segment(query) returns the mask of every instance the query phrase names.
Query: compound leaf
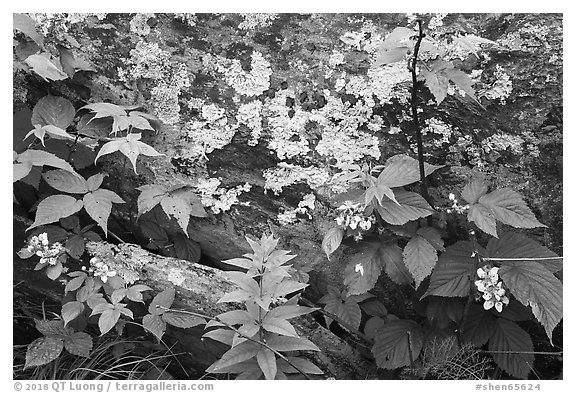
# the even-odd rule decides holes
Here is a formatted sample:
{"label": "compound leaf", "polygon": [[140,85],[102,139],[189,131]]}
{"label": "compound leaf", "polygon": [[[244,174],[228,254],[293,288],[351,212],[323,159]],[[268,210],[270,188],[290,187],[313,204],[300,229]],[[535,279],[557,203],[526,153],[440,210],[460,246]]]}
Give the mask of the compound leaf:
{"label": "compound leaf", "polygon": [[70,172],[75,173],[74,169],[69,163],[53,154],[46,151],[40,150],[28,150],[18,155],[15,159],[18,163],[30,164],[30,165],[43,167],[45,165],[63,169]]}
{"label": "compound leaf", "polygon": [[415,281],[416,285],[417,289],[420,284],[432,271],[438,259],[438,256],[435,249],[424,237],[417,235],[412,238],[406,245],[403,251],[403,256],[404,262]]}
{"label": "compound leaf", "polygon": [[467,215],[468,222],[474,222],[479,229],[492,236],[498,238],[497,231],[496,221],[490,209],[481,203],[478,203],[471,205]]}
{"label": "compound leaf", "polygon": [[175,297],[175,288],[168,288],[163,291],[157,294],[152,301],[149,306],[149,310],[150,314],[155,315],[162,315],[166,310],[163,308],[170,308],[170,307],[174,301]]}
{"label": "compound leaf", "polygon": [[303,337],[296,337],[282,336],[273,334],[266,338],[266,343],[272,348],[277,351],[281,352],[288,351],[306,350],[317,351],[321,351],[314,343],[307,339]]}
{"label": "compound leaf", "polygon": [[377,332],[374,345],[372,351],[375,357],[378,367],[386,369],[395,369],[400,367],[409,365],[412,359],[417,359],[421,350],[423,345],[424,337],[421,327],[415,322],[410,320],[393,320],[388,322],[381,328]]}
{"label": "compound leaf", "polygon": [[64,327],[69,322],[73,320],[81,314],[84,310],[84,303],[77,301],[71,301],[66,303],[62,306],[61,313],[62,318],[64,322]]}
{"label": "compound leaf", "polygon": [[103,145],[95,159],[95,164],[99,157],[119,151],[127,157],[130,161],[132,163],[135,174],[137,174],[136,163],[137,158],[140,154],[148,156],[158,156],[165,155],[158,152],[150,146],[144,143],[139,141],[141,137],[141,133],[131,133],[126,136],[121,138],[116,138],[109,142]]}
{"label": "compound leaf", "polygon": [[145,213],[149,211],[161,202],[162,198],[167,194],[168,190],[164,186],[153,184],[155,185],[144,185],[137,188],[141,192],[139,196],[137,201],[138,207],[138,217]]}
{"label": "compound leaf", "polygon": [[[419,165],[418,160],[403,154],[399,154],[392,157],[387,160],[384,168],[378,177],[378,182],[392,188],[404,186],[416,182],[420,180]],[[443,165],[439,166],[424,163],[424,168],[425,176],[427,176],[434,172],[434,171],[443,167]]]}
{"label": "compound leaf", "polygon": [[381,204],[373,204],[383,220],[393,225],[403,225],[409,221],[428,216],[434,212],[422,196],[416,193],[406,191],[402,189],[394,189],[394,193],[398,204],[393,202],[392,200],[384,199]]}
{"label": "compound leaf", "polygon": [[494,317],[491,313],[487,311],[481,306],[477,304],[472,304],[468,309],[465,315],[461,328],[461,340],[464,342],[469,342],[479,347],[486,344],[495,331]]}
{"label": "compound leaf", "polygon": [[462,193],[462,197],[471,205],[478,203],[479,198],[486,194],[488,190],[488,184],[484,180],[480,179],[475,179],[469,183],[463,188]]}
{"label": "compound leaf", "polygon": [[101,335],[103,335],[112,329],[116,324],[121,314],[120,310],[108,308],[101,313],[98,323],[99,328],[101,332]]}
{"label": "compound leaf", "polygon": [[26,357],[24,368],[25,369],[36,366],[41,366],[49,363],[57,358],[60,354],[64,346],[63,341],[60,339],[52,337],[41,337],[29,344],[27,348]]}
{"label": "compound leaf", "polygon": [[503,188],[494,191],[479,198],[479,202],[489,208],[495,218],[502,223],[518,228],[524,228],[547,227],[546,225],[540,223],[536,218],[532,212],[527,206],[519,193],[509,189]]}
{"label": "compound leaf", "polygon": [[103,230],[105,235],[107,236],[107,222],[111,212],[112,207],[112,203],[125,203],[117,194],[109,190],[99,189],[98,190],[88,193],[83,197],[84,207],[86,211],[97,223]]}

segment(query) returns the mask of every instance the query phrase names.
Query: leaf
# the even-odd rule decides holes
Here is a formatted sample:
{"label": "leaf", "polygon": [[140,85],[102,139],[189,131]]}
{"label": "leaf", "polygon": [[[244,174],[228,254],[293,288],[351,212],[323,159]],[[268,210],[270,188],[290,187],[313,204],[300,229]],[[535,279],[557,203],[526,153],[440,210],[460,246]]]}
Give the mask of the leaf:
{"label": "leaf", "polygon": [[434,211],[428,204],[423,197],[416,193],[406,191],[402,189],[395,189],[394,192],[398,204],[397,204],[390,200],[383,200],[381,204],[376,204],[375,207],[382,219],[392,225],[403,225],[409,221],[424,217],[431,215]]}
{"label": "leaf", "polygon": [[105,175],[101,173],[98,173],[88,178],[86,182],[88,190],[92,192],[98,190],[102,184]]}
{"label": "leaf", "polygon": [[233,338],[236,333],[229,329],[215,329],[204,333],[202,337],[210,338],[210,339],[221,342],[229,346],[232,346]]}
{"label": "leaf", "polygon": [[86,211],[97,223],[103,230],[105,235],[107,236],[107,223],[112,207],[112,203],[124,203],[124,201],[115,193],[109,190],[101,189],[86,194],[83,198],[84,207]]}
{"label": "leaf", "polygon": [[187,260],[196,263],[200,260],[201,254],[201,249],[198,243],[179,233],[177,233],[173,238],[174,243],[174,247],[176,254],[177,258]]}
{"label": "leaf", "polygon": [[547,227],[539,222],[529,208],[527,207],[520,194],[507,188],[503,188],[494,191],[479,198],[479,202],[489,208],[496,219],[505,224],[518,228],[524,228]]}
{"label": "leaf", "polygon": [[62,97],[47,95],[38,100],[33,110],[31,121],[34,126],[40,126],[40,127],[49,125],[57,127],[60,129],[64,130],[71,125],[74,119],[76,111],[70,101]]}
{"label": "leaf", "polygon": [[396,47],[391,49],[383,50],[378,52],[378,56],[373,64],[373,67],[378,67],[382,65],[386,65],[391,64],[404,59],[409,49],[408,47]]}
{"label": "leaf", "polygon": [[38,46],[43,47],[43,36],[37,32],[36,27],[36,23],[31,17],[26,14],[22,13],[13,13],[13,29],[21,32],[32,39]]}
{"label": "leaf", "polygon": [[471,343],[478,347],[480,347],[487,343],[490,338],[493,334],[496,328],[494,323],[495,319],[493,315],[478,304],[472,304],[468,309],[465,315],[462,323],[460,336],[462,341]]}
{"label": "leaf", "polygon": [[76,332],[71,335],[64,340],[64,348],[70,353],[77,356],[89,357],[93,346],[93,342],[91,336],[84,332]]}
{"label": "leaf", "polygon": [[355,329],[358,329],[361,321],[361,312],[360,307],[357,302],[353,297],[347,297],[337,289],[333,287],[329,287],[329,293],[321,298],[319,302],[327,304],[324,308],[327,311],[337,316],[341,320]]}
{"label": "leaf", "polygon": [[382,318],[378,317],[371,317],[366,323],[364,327],[364,331],[365,335],[371,339],[374,339],[377,334],[378,330],[385,325],[385,321]]}
{"label": "leaf", "polygon": [[412,29],[405,27],[397,27],[389,34],[388,34],[384,42],[379,45],[379,49],[390,49],[396,47],[400,45],[405,45],[409,42],[409,38],[417,35],[418,33]]}
{"label": "leaf", "polygon": [[185,329],[204,324],[206,324],[206,320],[200,317],[174,311],[167,311],[162,315],[162,319],[167,323],[173,326]]}
{"label": "leaf", "polygon": [[269,317],[267,314],[263,321],[261,327],[270,332],[286,336],[298,337],[298,335],[291,324],[287,320],[279,318]]}
{"label": "leaf", "polygon": [[534,362],[534,354],[530,353],[534,351],[533,344],[530,335],[515,323],[499,317],[494,325],[496,329],[490,339],[488,347],[490,351],[505,352],[529,352],[527,353],[493,353],[492,356],[497,365],[513,377],[525,379],[533,368]]}
{"label": "leaf", "polygon": [[384,250],[384,254],[387,261],[385,268],[385,272],[390,278],[394,282],[399,285],[406,285],[412,283],[412,278],[410,273],[407,269],[403,261],[402,253],[402,249],[395,244],[394,244]]}
{"label": "leaf", "polygon": [[159,185],[145,185],[137,188],[141,192],[138,198],[138,217],[145,213],[149,211],[158,204],[167,193],[167,189],[163,186]]}
{"label": "leaf", "polygon": [[72,329],[64,326],[64,322],[61,320],[39,320],[35,319],[35,325],[37,330],[46,336],[61,336],[59,338],[68,336],[74,333]]}
{"label": "leaf", "polygon": [[403,258],[404,262],[415,281],[416,287],[417,289],[421,283],[432,271],[438,259],[438,256],[434,247],[423,237],[417,235],[410,240],[405,247],[403,253]]}
{"label": "leaf", "polygon": [[468,222],[474,222],[479,229],[492,236],[498,238],[497,231],[496,221],[489,208],[484,205],[480,203],[475,204],[471,205],[467,215]]}
{"label": "leaf", "polygon": [[42,166],[46,165],[54,167],[63,169],[70,172],[75,173],[74,169],[69,163],[53,154],[46,151],[40,150],[27,150],[17,156],[16,160],[21,163],[24,163],[36,166]]}
{"label": "leaf", "polygon": [[427,87],[434,96],[435,100],[438,106],[447,96],[447,91],[449,84],[449,79],[444,75],[436,71],[429,71],[424,67],[420,72],[419,76],[423,78]]}
{"label": "leaf", "polygon": [[276,376],[277,368],[276,362],[276,358],[274,353],[268,349],[263,347],[257,354],[256,356],[258,364],[264,375],[267,380],[274,380]]}
{"label": "leaf", "polygon": [[117,304],[124,299],[127,293],[127,289],[125,288],[116,288],[112,293],[110,297],[110,299],[115,306]]}
{"label": "leaf", "polygon": [[416,233],[421,236],[425,239],[438,251],[443,251],[445,250],[444,246],[444,242],[439,232],[436,228],[432,227],[423,227],[418,229]]}
{"label": "leaf", "polygon": [[273,293],[273,297],[282,297],[287,295],[301,290],[307,287],[309,285],[292,280],[284,280],[277,285]]}
{"label": "leaf", "polygon": [[317,308],[313,308],[296,305],[280,305],[268,312],[267,316],[275,317],[276,318],[289,319],[308,314],[318,309]]}
{"label": "leaf", "polygon": [[[506,259],[521,258],[533,258],[538,259],[538,262],[554,273],[562,269],[562,257],[558,257],[558,255],[535,241],[521,234],[509,232],[504,232],[499,240],[491,239],[488,244],[486,252],[492,258],[502,258]],[[501,261],[505,264],[507,261]]]}
{"label": "leaf", "polygon": [[63,341],[60,339],[49,337],[42,337],[35,340],[27,346],[26,357],[24,368],[25,369],[36,366],[41,366],[49,363],[57,358],[60,354],[64,346]]}
{"label": "leaf", "polygon": [[443,72],[449,80],[453,83],[459,88],[476,101],[475,91],[472,86],[473,82],[469,75],[462,71],[454,68],[448,69]]}
{"label": "leaf", "polygon": [[360,304],[361,309],[368,315],[370,316],[381,317],[385,317],[388,313],[388,311],[383,303],[377,300],[373,300],[365,303]]}
{"label": "leaf", "polygon": [[45,80],[61,80],[69,78],[64,72],[57,68],[55,64],[50,61],[47,57],[42,55],[34,54],[25,59],[25,63],[31,67],[33,71]]}
{"label": "leaf", "polygon": [[[420,180],[419,165],[418,160],[403,154],[399,154],[392,157],[387,160],[384,168],[378,177],[378,182],[392,188],[404,186],[416,182]],[[425,176],[429,175],[438,169],[444,167],[444,165],[438,166],[424,163],[424,168]]]}
{"label": "leaf", "polygon": [[142,235],[151,240],[159,242],[168,242],[168,236],[165,230],[159,225],[158,225],[156,221],[148,220],[142,220],[139,224]]}
{"label": "leaf", "polygon": [[83,206],[83,202],[67,195],[52,195],[42,200],[38,205],[35,220],[34,222],[27,230],[49,223],[56,222],[61,218],[67,217],[79,211]]}
{"label": "leaf", "polygon": [[516,261],[506,261],[500,268],[499,273],[502,279],[511,292],[516,298],[521,303],[526,306],[530,306],[535,317],[544,327],[551,343],[552,343],[552,333],[555,328],[563,317],[563,301],[562,297],[563,289],[563,285],[550,271],[540,264],[536,262]]}
{"label": "leaf", "polygon": [[86,114],[80,118],[76,126],[78,134],[82,135],[98,140],[107,140],[109,135],[111,131],[112,124],[112,120],[108,118],[100,118],[94,119],[94,114]]}
{"label": "leaf", "polygon": [[160,203],[165,213],[169,216],[174,217],[185,234],[188,236],[187,229],[191,212],[191,208],[189,203],[180,198],[166,195],[161,199]]}
{"label": "leaf", "polygon": [[114,104],[101,102],[99,103],[92,103],[84,106],[80,109],[87,109],[91,111],[91,112],[95,112],[93,119],[96,119],[104,117],[123,116],[127,115],[126,111],[120,106]]}
{"label": "leaf", "polygon": [[471,205],[478,203],[479,198],[486,194],[488,190],[488,184],[482,179],[475,179],[469,183],[463,188],[462,193],[462,197]]}
{"label": "leaf", "polygon": [[235,284],[243,290],[255,296],[260,296],[260,286],[255,280],[244,273],[238,272],[225,272],[221,274]]}
{"label": "leaf", "polygon": [[330,229],[325,235],[322,242],[322,248],[326,254],[328,259],[330,259],[330,255],[339,247],[342,241],[344,232],[340,227],[334,227]]}
{"label": "leaf", "polygon": [[434,297],[436,296],[430,298],[426,311],[427,319],[435,326],[440,329],[444,329],[448,327],[451,321],[460,324],[463,315],[464,307],[462,299],[445,297]]}
{"label": "leaf", "polygon": [[149,310],[150,314],[155,315],[162,315],[166,311],[162,308],[170,308],[175,298],[175,292],[174,288],[168,288],[163,291],[157,294],[154,298],[149,306],[148,310]]}
{"label": "leaf", "polygon": [[312,362],[304,358],[296,357],[292,356],[288,356],[285,358],[291,362],[289,363],[282,359],[278,359],[277,365],[278,369],[285,373],[292,374],[301,373],[290,364],[291,363],[304,373],[308,374],[319,375],[324,374],[324,372]]}
{"label": "leaf", "polygon": [[163,336],[166,329],[166,322],[162,319],[160,315],[148,314],[142,318],[143,327],[157,337],[158,340],[161,340],[162,336]]}
{"label": "leaf", "polygon": [[219,360],[206,369],[206,372],[217,372],[222,369],[242,362],[255,357],[262,347],[262,346],[251,341],[244,341],[229,350],[223,354]]}
{"label": "leaf", "polygon": [[472,257],[473,250],[473,246],[471,242],[467,241],[460,241],[447,248],[445,252],[440,256],[430,280],[430,283],[427,291],[421,298],[431,295],[450,297],[463,297],[468,296],[471,286],[471,280],[475,275],[475,270],[476,256]]}
{"label": "leaf", "polygon": [[254,268],[258,268],[259,266],[252,261],[251,259],[243,258],[232,258],[234,259],[230,259],[222,261],[222,262],[227,264],[237,266],[246,269]]}
{"label": "leaf", "polygon": [[22,164],[17,163],[13,164],[13,182],[15,182],[20,180],[26,177],[30,172],[32,168],[32,164],[30,163],[24,163]]}
{"label": "leaf", "polygon": [[89,191],[86,180],[74,172],[64,171],[66,170],[58,169],[57,170],[53,170],[43,173],[42,178],[52,187],[59,191],[75,194],[84,194]]}
{"label": "leaf", "polygon": [[165,155],[158,152],[150,146],[144,143],[139,141],[141,137],[141,133],[129,133],[126,137],[120,138],[116,138],[109,142],[103,145],[95,159],[95,163],[102,156],[118,151],[125,155],[130,161],[132,163],[135,174],[137,174],[136,165],[137,157],[141,154],[147,156],[160,156]]}
{"label": "leaf", "polygon": [[57,262],[56,265],[47,267],[46,272],[47,277],[54,281],[55,280],[59,278],[62,273],[63,269],[63,266],[61,262]]}
{"label": "leaf", "polygon": [[101,335],[103,335],[112,329],[117,322],[120,316],[120,311],[116,309],[105,309],[101,314],[98,323],[99,328],[101,332]]}
{"label": "leaf", "polygon": [[230,325],[244,324],[248,324],[254,321],[254,319],[247,311],[243,310],[233,310],[231,311],[225,312],[217,316],[217,320],[212,320],[207,323],[206,328],[213,326],[221,326],[224,325],[218,321],[221,321]]}
{"label": "leaf", "polygon": [[77,301],[71,301],[66,303],[62,306],[61,315],[64,322],[65,327],[69,322],[73,320],[81,314],[84,310],[84,303]]}
{"label": "leaf", "polygon": [[423,345],[424,337],[421,327],[416,322],[409,320],[394,320],[387,323],[378,330],[372,352],[374,354],[378,367],[386,369],[395,369],[404,366],[410,365],[411,359],[416,360],[418,357]]}
{"label": "leaf", "polygon": [[67,74],[69,78],[73,78],[75,73],[75,67],[76,63],[74,55],[72,51],[66,48],[61,45],[57,45],[59,53],[59,58],[61,67],[63,71]]}
{"label": "leaf", "polygon": [[320,351],[320,350],[314,343],[307,339],[303,337],[293,337],[274,335],[270,335],[266,340],[266,344],[275,350],[280,352],[301,350]]}

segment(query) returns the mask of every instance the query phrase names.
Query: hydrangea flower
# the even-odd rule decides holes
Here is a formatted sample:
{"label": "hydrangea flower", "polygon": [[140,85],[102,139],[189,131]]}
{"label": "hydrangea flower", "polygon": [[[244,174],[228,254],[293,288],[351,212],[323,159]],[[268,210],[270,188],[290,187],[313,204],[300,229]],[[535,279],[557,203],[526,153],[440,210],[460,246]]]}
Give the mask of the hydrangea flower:
{"label": "hydrangea flower", "polygon": [[109,277],[113,277],[116,276],[117,272],[113,270],[110,270],[109,266],[107,265],[97,257],[95,257],[90,260],[91,268],[90,266],[89,270],[95,277],[99,277],[102,281],[102,282],[106,283]]}
{"label": "hydrangea flower", "polygon": [[481,279],[474,281],[478,291],[483,293],[481,297],[485,300],[483,306],[486,311],[494,307],[498,312],[502,312],[503,305],[509,305],[509,299],[506,295],[506,290],[502,287],[503,283],[499,278],[498,272],[500,268],[496,267],[490,267],[485,266],[482,268],[477,269],[477,276]]}
{"label": "hydrangea flower", "polygon": [[375,221],[375,217],[365,217],[363,214],[363,209],[361,205],[357,203],[353,203],[352,201],[346,201],[336,209],[340,211],[339,216],[335,220],[338,225],[344,227],[350,227],[350,229],[355,230],[359,227],[360,229],[365,230],[369,230],[372,226],[373,222]]}
{"label": "hydrangea flower", "polygon": [[60,242],[56,242],[50,245],[48,240],[47,233],[42,233],[38,235],[31,238],[27,247],[27,251],[40,257],[40,264],[48,264],[54,266],[59,262],[57,260],[59,256],[63,254],[66,250]]}

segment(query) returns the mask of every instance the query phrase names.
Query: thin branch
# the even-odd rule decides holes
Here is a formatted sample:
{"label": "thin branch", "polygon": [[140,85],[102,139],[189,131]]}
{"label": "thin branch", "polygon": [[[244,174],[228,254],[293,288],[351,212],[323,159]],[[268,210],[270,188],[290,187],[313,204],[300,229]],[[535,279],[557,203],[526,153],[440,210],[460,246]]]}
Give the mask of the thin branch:
{"label": "thin branch", "polygon": [[554,260],[561,260],[564,258],[562,257],[543,257],[539,258],[482,258],[483,261],[535,261]]}
{"label": "thin branch", "polygon": [[299,368],[288,359],[282,354],[278,351],[272,348],[266,343],[252,338],[244,334],[235,328],[231,325],[221,320],[217,317],[211,317],[207,315],[184,310],[178,310],[167,308],[159,305],[156,307],[166,311],[169,310],[173,312],[177,312],[191,315],[212,320],[213,320],[224,325],[236,333],[240,336],[248,340],[258,344],[268,349],[274,353],[279,357],[285,361],[291,366],[295,369],[307,379],[312,380],[310,376]]}
{"label": "thin branch", "polygon": [[421,43],[424,36],[422,25],[422,21],[418,19],[419,34],[415,45],[413,58],[411,63],[408,67],[411,73],[412,77],[411,107],[414,127],[416,134],[417,148],[419,165],[421,194],[431,207],[432,206],[431,199],[428,193],[427,185],[424,167],[423,147],[422,136],[418,115],[417,98],[418,83],[417,78],[416,69],[418,60],[418,56]]}
{"label": "thin branch", "polygon": [[482,350],[481,353],[494,354],[528,354],[537,355],[558,356],[563,356],[563,351],[559,352],[546,352],[542,351],[538,352],[532,351],[492,351]]}

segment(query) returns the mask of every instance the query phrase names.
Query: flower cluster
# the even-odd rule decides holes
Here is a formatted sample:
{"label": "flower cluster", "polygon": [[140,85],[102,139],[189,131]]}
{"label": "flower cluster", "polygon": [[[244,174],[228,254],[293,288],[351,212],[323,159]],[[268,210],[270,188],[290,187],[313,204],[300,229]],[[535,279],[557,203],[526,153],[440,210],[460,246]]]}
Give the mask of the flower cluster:
{"label": "flower cluster", "polygon": [[214,214],[217,214],[221,212],[230,210],[231,206],[235,204],[243,204],[238,201],[238,197],[241,193],[250,191],[251,187],[250,183],[246,183],[227,190],[219,187],[222,182],[216,178],[210,178],[208,179],[199,179],[198,182],[197,188],[201,195],[201,201],[204,207],[210,207]]}
{"label": "flower cluster", "polygon": [[298,207],[295,209],[289,209],[282,213],[278,214],[278,219],[281,225],[288,225],[294,223],[297,219],[296,213],[307,215],[308,219],[312,219],[312,215],[310,214],[310,210],[314,210],[315,204],[316,199],[314,194],[308,194],[298,203]]}
{"label": "flower cluster", "polygon": [[448,209],[447,208],[447,213],[452,213],[453,211],[459,214],[462,214],[466,212],[470,207],[468,204],[464,205],[459,205],[454,193],[449,193],[449,198],[452,202],[452,207]]}
{"label": "flower cluster", "polygon": [[34,236],[31,238],[27,247],[27,251],[40,257],[40,264],[56,265],[58,257],[63,254],[66,250],[61,243],[57,242],[54,243],[50,246],[48,238],[47,233],[43,233],[36,236]]}
{"label": "flower cluster", "polygon": [[499,280],[498,272],[499,268],[497,267],[491,267],[485,266],[477,270],[477,275],[480,279],[475,281],[475,284],[479,292],[483,292],[481,296],[485,301],[483,305],[484,309],[488,310],[494,307],[498,312],[502,312],[503,305],[509,305],[509,299],[506,295],[506,290],[502,287],[503,282]]}
{"label": "flower cluster", "polygon": [[358,227],[364,230],[369,230],[374,222],[375,221],[374,217],[366,217],[362,214],[364,210],[361,204],[349,201],[345,201],[338,209],[340,212],[339,216],[335,220],[338,225],[344,227],[344,228],[349,227],[353,230],[357,229]]}
{"label": "flower cluster", "polygon": [[216,65],[219,72],[223,73],[227,84],[232,87],[239,94],[243,94],[249,96],[258,96],[270,88],[270,77],[272,73],[269,62],[265,59],[261,53],[254,51],[251,56],[251,71],[247,72],[243,70],[240,61],[237,59],[230,61],[228,66],[219,63]]}
{"label": "flower cluster", "polygon": [[[88,268],[88,272],[93,274],[94,277],[99,277],[102,282],[106,283],[109,277],[113,277],[117,275],[117,273],[115,270],[111,270],[110,267],[99,258],[94,256],[90,261],[90,268]],[[83,267],[82,269],[84,270],[87,268]]]}

